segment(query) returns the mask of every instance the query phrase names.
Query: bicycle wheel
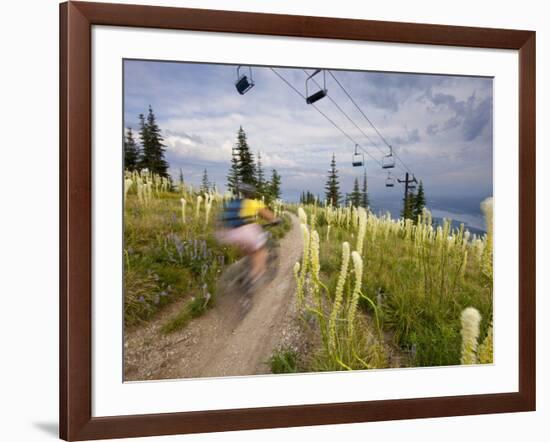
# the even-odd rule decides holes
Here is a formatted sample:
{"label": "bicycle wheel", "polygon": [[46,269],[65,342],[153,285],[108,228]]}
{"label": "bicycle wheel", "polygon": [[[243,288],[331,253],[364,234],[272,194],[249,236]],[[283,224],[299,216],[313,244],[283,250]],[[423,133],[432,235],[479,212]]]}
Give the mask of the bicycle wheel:
{"label": "bicycle wheel", "polygon": [[269,281],[273,280],[276,276],[278,272],[279,262],[279,248],[277,244],[273,241],[269,241],[267,245],[268,250],[267,269],[266,274],[268,282]]}

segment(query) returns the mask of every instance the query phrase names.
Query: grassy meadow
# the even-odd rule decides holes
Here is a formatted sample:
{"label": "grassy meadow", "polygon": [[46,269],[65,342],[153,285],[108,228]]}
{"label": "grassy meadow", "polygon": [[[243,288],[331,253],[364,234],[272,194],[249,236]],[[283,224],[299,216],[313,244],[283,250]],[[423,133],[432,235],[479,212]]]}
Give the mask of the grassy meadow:
{"label": "grassy meadow", "polygon": [[[450,221],[446,220],[442,226],[433,226],[429,211],[425,211],[415,224],[412,220],[393,220],[388,216],[378,217],[362,208],[333,208],[329,206],[306,205],[298,208],[305,243],[303,259],[296,264],[297,300],[305,329],[317,336],[317,345],[306,359],[285,349],[279,350],[271,360],[274,370],[293,371],[326,371],[394,367],[387,350],[391,347],[401,355],[398,366],[441,366],[465,363],[492,363],[492,228],[482,237],[471,236],[463,227],[452,230]],[[488,226],[492,226],[492,200],[482,204]]]}
{"label": "grassy meadow", "polygon": [[[291,221],[282,209],[295,213],[300,221],[304,247],[302,259],[294,265],[296,315],[308,348],[307,355],[288,348],[276,348],[269,363],[274,373],[363,369],[403,366],[436,366],[492,362],[492,201],[486,201],[482,207],[486,216],[488,233],[482,237],[473,236],[462,228],[452,230],[450,220],[439,226],[432,224],[430,212],[425,210],[417,221],[379,217],[362,208],[288,204],[277,203],[275,209],[286,221],[273,231],[279,239],[290,229]],[[226,268],[240,258],[238,250],[219,243],[215,237],[220,212],[227,196],[214,191],[204,192],[185,185],[174,186],[170,181],[148,173],[127,172],[125,176],[125,325],[131,327],[153,319],[162,307],[175,301],[183,301],[181,310],[162,325],[161,332],[168,333],[181,329],[215,304],[218,278]],[[390,353],[399,355],[398,361]]]}
{"label": "grassy meadow", "polygon": [[[240,258],[239,251],[232,247],[219,244],[214,235],[219,225],[218,219],[224,200],[229,197],[213,191],[204,192],[185,185],[173,186],[169,180],[150,173],[125,172],[125,185],[124,253],[125,261],[125,326],[133,326],[153,318],[162,307],[177,300],[187,299],[185,306],[177,316],[164,324],[162,330],[167,333],[182,328],[193,318],[199,316],[214,304],[217,290],[216,283],[223,270]],[[289,220],[285,217],[285,223],[271,230],[275,237],[281,237],[290,227]]]}

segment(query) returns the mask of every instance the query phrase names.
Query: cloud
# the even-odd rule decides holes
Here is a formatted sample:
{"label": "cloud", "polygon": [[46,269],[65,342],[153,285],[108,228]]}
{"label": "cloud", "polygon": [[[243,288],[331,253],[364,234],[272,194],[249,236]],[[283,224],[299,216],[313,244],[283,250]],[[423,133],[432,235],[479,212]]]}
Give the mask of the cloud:
{"label": "cloud", "polygon": [[481,99],[477,98],[475,90],[466,100],[459,100],[453,95],[442,93],[434,93],[431,87],[423,97],[429,104],[427,109],[431,114],[440,113],[445,113],[446,110],[451,112],[451,116],[441,124],[432,123],[428,125],[426,131],[429,135],[434,136],[447,131],[458,129],[460,132],[464,141],[471,141],[484,133],[485,129],[492,130],[493,101],[492,96]]}
{"label": "cloud", "polygon": [[439,131],[438,125],[434,123],[430,123],[426,128],[426,134],[430,135],[431,136],[435,136]]}
{"label": "cloud", "polygon": [[[435,85],[442,85],[449,81],[448,77],[429,75],[421,75],[397,73],[385,72],[374,72],[370,73],[363,73],[360,85],[364,92],[364,100],[370,105],[380,109],[389,111],[393,113],[398,112],[402,104],[407,100]],[[357,74],[348,73],[350,78]]]}
{"label": "cloud", "polygon": [[463,126],[463,132],[466,140],[470,141],[481,135],[486,127],[490,127],[492,130],[492,116],[493,102],[492,98],[486,98],[475,106],[472,104],[470,109],[466,112],[465,111]]}
{"label": "cloud", "polygon": [[406,145],[414,144],[419,142],[421,139],[420,137],[418,128],[406,132],[405,136],[400,136],[392,137],[391,140],[392,144],[401,145],[401,146]]}
{"label": "cloud", "polygon": [[[389,191],[384,185],[385,172],[377,164],[388,151],[386,140],[410,169],[424,181],[428,195],[467,197],[478,195],[492,188],[492,129],[493,107],[492,80],[487,78],[371,72],[333,71],[334,75],[345,90],[327,73],[327,86],[329,94],[355,123],[359,129],[340,112],[328,98],[320,101],[315,105],[347,134],[349,138],[304,101],[306,73],[299,69],[276,68],[295,89],[289,87],[268,68],[253,68],[256,86],[243,96],[237,94],[234,87],[237,66],[157,62],[125,61],[125,125],[137,128],[137,115],[145,111],[151,103],[165,139],[167,159],[173,171],[183,170],[189,181],[199,183],[203,169],[207,169],[212,181],[224,186],[237,130],[243,125],[253,153],[261,152],[266,176],[275,167],[283,177],[283,193],[298,194],[304,189],[323,195],[324,183],[331,156],[335,153],[342,180],[342,191],[348,191],[355,177],[362,174],[362,168],[352,168],[351,161],[355,143],[359,143],[375,160],[366,154],[366,164],[371,195],[375,200],[399,203],[402,195],[399,187]],[[368,119],[352,103],[346,93],[351,95]],[[392,173],[398,177],[403,170],[395,168]]]}

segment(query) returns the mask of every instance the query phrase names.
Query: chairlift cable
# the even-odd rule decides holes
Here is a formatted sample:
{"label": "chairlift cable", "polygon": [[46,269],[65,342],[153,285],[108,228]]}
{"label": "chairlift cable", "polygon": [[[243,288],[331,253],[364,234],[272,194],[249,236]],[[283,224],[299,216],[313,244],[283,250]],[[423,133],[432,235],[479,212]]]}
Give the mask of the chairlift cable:
{"label": "chairlift cable", "polygon": [[[383,142],[390,148],[392,146],[388,142],[372,122],[348,92],[345,88],[331,71],[327,70],[328,72],[348,97],[350,100],[376,132]],[[398,155],[395,151],[392,151],[393,156],[395,156],[402,164],[409,173],[412,173],[410,169]]]}
{"label": "chairlift cable", "polygon": [[[351,118],[331,96],[331,95],[327,93],[326,96],[343,115],[359,130],[376,149],[384,156],[386,156],[386,154],[370,136],[362,130],[358,124]],[[398,165],[399,168],[404,172],[408,171],[402,167]],[[317,86],[321,87],[316,81],[315,79],[312,79]],[[305,69],[301,70],[307,75],[309,75]],[[367,153],[366,150],[359,146],[363,151]],[[391,147],[390,150],[391,152]]]}
{"label": "chairlift cable", "polygon": [[[370,138],[368,134],[365,133],[337,103],[327,92],[327,97],[344,116],[368,139],[371,144],[378,149],[381,154],[385,155],[385,154],[374,141]],[[311,79],[315,82],[316,85],[320,87],[318,83],[315,79]],[[307,75],[309,75],[305,69],[301,70]]]}
{"label": "chairlift cable", "polygon": [[[356,145],[368,155],[373,160],[382,167],[382,163],[378,160],[369,152],[365,149],[337,124],[314,104],[310,105],[316,110],[345,136],[355,145]],[[297,89],[284,77],[273,68],[270,68],[276,75],[302,98],[305,99],[306,97]]]}
{"label": "chairlift cable", "polygon": [[[385,138],[376,127],[372,121],[368,117],[345,88],[336,77],[329,69],[328,71],[329,73],[336,82],[363,116],[367,121],[373,128],[384,143],[391,149],[391,146]],[[410,169],[399,156],[397,153],[392,150],[392,155],[396,157],[401,163],[409,173],[412,173]]]}

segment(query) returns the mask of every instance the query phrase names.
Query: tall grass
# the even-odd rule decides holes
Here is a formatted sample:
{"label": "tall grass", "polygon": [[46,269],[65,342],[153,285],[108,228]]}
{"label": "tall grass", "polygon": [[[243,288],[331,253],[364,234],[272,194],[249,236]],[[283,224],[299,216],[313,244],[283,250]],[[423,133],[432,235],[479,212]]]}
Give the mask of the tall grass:
{"label": "tall grass", "polygon": [[[336,286],[331,288],[322,274],[323,268],[320,258],[321,245],[319,233],[315,229],[317,214],[312,210],[308,216],[302,208],[298,212],[304,238],[304,250],[302,262],[295,265],[294,272],[297,283],[297,294],[298,306],[305,316],[313,318],[320,335],[320,345],[313,357],[310,369],[314,371],[330,371],[360,369],[382,367],[386,365],[384,351],[380,338],[380,331],[377,327],[377,323],[369,324],[366,317],[357,315],[357,310],[360,298],[365,297],[362,292],[362,282],[363,264],[360,254],[356,251],[350,252],[349,242],[344,242],[342,246],[342,258]],[[353,265],[349,267],[350,257]]]}
{"label": "tall grass", "polygon": [[480,364],[489,364],[493,363],[493,337],[492,326],[489,327],[486,336],[480,344],[479,339],[480,332],[479,327],[481,319],[480,313],[474,307],[469,307],[464,309],[461,315],[461,321],[462,327],[461,331],[462,337],[462,349],[461,362],[463,365]]}
{"label": "tall grass", "polygon": [[226,196],[215,193],[200,193],[187,186],[174,187],[168,179],[146,172],[125,172],[125,217],[124,221],[125,275],[125,322],[129,326],[150,318],[163,306],[177,299],[186,298],[190,300],[179,316],[178,323],[164,329],[170,331],[185,323],[189,316],[196,316],[211,304],[205,300],[213,299],[217,289],[216,282],[223,269],[238,258],[238,252],[230,247],[220,245],[214,237],[215,221]]}
{"label": "tall grass", "polygon": [[[220,244],[214,234],[221,225],[217,225],[224,201],[232,196],[215,191],[203,192],[186,185],[174,186],[168,179],[146,172],[125,172],[124,260],[125,264],[125,324],[132,325],[150,319],[161,307],[177,299],[188,300],[180,311],[163,326],[162,330],[167,333],[183,327],[193,318],[199,316],[214,304],[217,290],[217,280],[226,267],[240,258],[240,252],[235,248]],[[290,219],[282,214],[284,209],[278,200],[274,205],[274,209],[285,221],[271,230],[274,237],[281,238],[290,228]]]}
{"label": "tall grass", "polygon": [[[311,255],[311,237],[320,238],[320,277],[315,276],[314,268],[303,259],[296,274],[298,282],[297,297],[300,305],[304,304],[306,281],[310,281],[313,286],[310,292],[316,294],[315,286],[319,285],[324,296],[322,312],[318,303],[316,311],[321,335],[325,335],[323,319],[328,311],[329,325],[328,339],[324,351],[340,366],[373,365],[358,354],[364,343],[349,343],[363,337],[352,335],[357,332],[359,323],[366,323],[366,332],[372,345],[381,347],[380,336],[383,331],[393,336],[395,344],[407,355],[411,365],[420,366],[452,365],[461,363],[461,312],[468,307],[474,307],[481,315],[480,331],[482,336],[487,336],[492,320],[492,200],[486,200],[482,208],[486,216],[488,233],[482,237],[471,236],[463,227],[452,229],[450,220],[445,220],[441,226],[433,225],[430,211],[424,211],[415,224],[410,220],[392,220],[389,215],[379,217],[360,208],[310,205],[298,208],[302,222],[307,221],[307,235],[304,231],[304,256]],[[348,330],[344,333],[342,323],[347,323]],[[353,265],[348,270],[351,252]],[[355,250],[350,252],[350,243],[355,245]],[[341,314],[347,310],[347,318]]]}

